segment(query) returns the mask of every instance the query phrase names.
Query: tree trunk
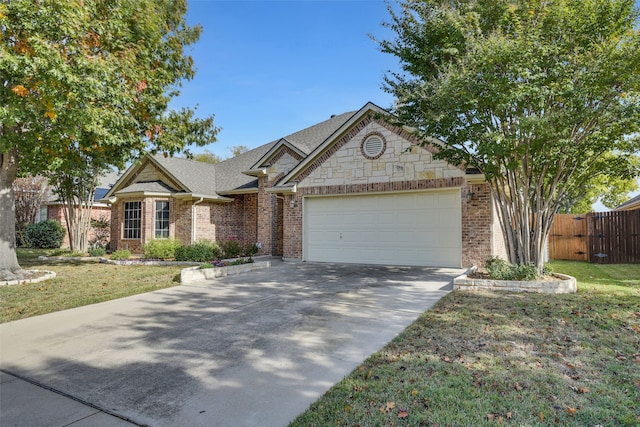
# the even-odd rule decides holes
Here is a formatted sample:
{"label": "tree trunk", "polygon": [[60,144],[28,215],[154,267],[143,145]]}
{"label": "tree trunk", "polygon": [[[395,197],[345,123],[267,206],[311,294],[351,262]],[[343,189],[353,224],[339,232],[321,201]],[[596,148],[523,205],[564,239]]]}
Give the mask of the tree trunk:
{"label": "tree trunk", "polygon": [[0,280],[11,280],[22,277],[22,269],[18,262],[16,252],[15,229],[15,210],[14,195],[12,187],[14,181],[16,177],[18,166],[18,154],[17,147],[12,147],[11,150],[5,153],[0,153]]}
{"label": "tree trunk", "polygon": [[66,176],[61,179],[57,188],[57,192],[63,204],[63,212],[65,217],[69,239],[70,248],[72,252],[87,252],[88,248],[88,237],[91,224],[91,214],[93,203],[93,199],[97,182],[95,176],[97,176],[97,172],[91,178],[89,183],[75,180],[73,176]]}
{"label": "tree trunk", "polygon": [[508,261],[513,264],[534,264],[540,275],[544,267],[545,245],[549,235],[553,218],[557,209],[553,204],[546,202],[545,196],[539,189],[531,190],[532,186],[527,182],[522,182],[513,174],[508,171],[503,179],[497,179],[490,182],[491,190],[496,203],[497,211],[504,238]]}

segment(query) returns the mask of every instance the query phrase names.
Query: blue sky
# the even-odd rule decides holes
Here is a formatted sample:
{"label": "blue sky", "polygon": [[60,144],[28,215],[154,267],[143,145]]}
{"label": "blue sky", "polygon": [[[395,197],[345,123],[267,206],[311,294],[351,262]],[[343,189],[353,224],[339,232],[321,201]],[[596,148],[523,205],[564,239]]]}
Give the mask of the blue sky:
{"label": "blue sky", "polygon": [[[381,89],[386,70],[398,69],[398,61],[390,55],[381,53],[369,34],[381,39],[389,36],[389,31],[380,24],[389,17],[384,1],[379,0],[341,1],[242,1],[188,0],[188,24],[200,24],[203,28],[201,38],[190,50],[196,66],[196,77],[182,87],[180,97],[172,103],[173,108],[198,105],[198,115],[214,114],[217,126],[222,128],[217,142],[205,148],[224,157],[229,156],[229,147],[236,145],[256,147],[327,119],[332,115],[359,109],[369,100],[385,108],[392,106],[393,98]],[[194,152],[203,151],[195,147]]]}
{"label": "blue sky", "polygon": [[[285,1],[263,0],[252,1],[188,0],[187,23],[201,25],[203,30],[200,40],[188,50],[196,65],[196,77],[182,86],[181,96],[172,103],[173,108],[198,106],[198,115],[206,116],[214,113],[216,125],[222,128],[217,142],[203,148],[192,148],[193,153],[207,149],[223,157],[228,157],[232,146],[243,145],[253,148],[328,119],[331,115],[356,110],[370,100],[385,109],[392,105],[394,99],[381,88],[386,71],[400,69],[396,57],[381,53],[369,34],[380,40],[394,36],[382,23],[390,19],[384,0],[295,0]],[[607,210],[600,203],[593,207],[598,211]]]}

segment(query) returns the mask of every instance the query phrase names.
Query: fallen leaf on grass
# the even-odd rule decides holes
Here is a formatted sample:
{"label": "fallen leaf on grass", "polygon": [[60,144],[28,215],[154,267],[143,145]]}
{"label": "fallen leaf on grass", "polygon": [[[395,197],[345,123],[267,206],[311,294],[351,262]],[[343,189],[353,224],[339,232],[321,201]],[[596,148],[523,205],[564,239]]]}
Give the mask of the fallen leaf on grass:
{"label": "fallen leaf on grass", "polygon": [[539,414],[539,418],[542,423],[545,419],[544,411],[543,413],[542,410]]}
{"label": "fallen leaf on grass", "polygon": [[566,407],[566,412],[572,415],[576,413],[577,411],[577,409],[572,407],[568,407],[567,409]]}
{"label": "fallen leaf on grass", "polygon": [[572,390],[577,393],[582,394],[588,393],[589,391],[589,389],[585,387],[581,387],[569,386],[571,390]]}
{"label": "fallen leaf on grass", "polygon": [[416,396],[418,394],[418,390],[414,389],[413,389],[411,393],[412,396]]}
{"label": "fallen leaf on grass", "polygon": [[380,412],[385,413],[385,414],[395,408],[396,405],[395,402],[387,402],[384,406],[380,408]]}
{"label": "fallen leaf on grass", "polygon": [[512,414],[511,412],[507,412],[506,414],[506,418],[508,419],[512,419]]}
{"label": "fallen leaf on grass", "polygon": [[520,391],[524,388],[518,383],[515,384],[515,389],[518,391]]}
{"label": "fallen leaf on grass", "polygon": [[398,418],[402,419],[406,419],[409,415],[408,411],[404,410],[400,410],[398,414]]}

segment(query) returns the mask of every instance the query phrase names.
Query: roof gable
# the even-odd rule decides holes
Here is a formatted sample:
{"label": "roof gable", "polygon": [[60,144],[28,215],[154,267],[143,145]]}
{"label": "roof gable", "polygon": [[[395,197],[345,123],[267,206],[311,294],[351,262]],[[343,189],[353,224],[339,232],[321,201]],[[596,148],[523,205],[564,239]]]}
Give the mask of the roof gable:
{"label": "roof gable", "polygon": [[278,184],[285,186],[290,185],[291,181],[296,180],[303,171],[312,165],[321,158],[336,141],[342,137],[347,131],[356,132],[360,130],[352,128],[358,124],[362,126],[362,120],[368,116],[377,114],[386,115],[390,115],[387,111],[368,101],[361,109],[354,113],[345,113],[349,115],[343,123],[338,127],[320,144],[295,168],[282,178]]}

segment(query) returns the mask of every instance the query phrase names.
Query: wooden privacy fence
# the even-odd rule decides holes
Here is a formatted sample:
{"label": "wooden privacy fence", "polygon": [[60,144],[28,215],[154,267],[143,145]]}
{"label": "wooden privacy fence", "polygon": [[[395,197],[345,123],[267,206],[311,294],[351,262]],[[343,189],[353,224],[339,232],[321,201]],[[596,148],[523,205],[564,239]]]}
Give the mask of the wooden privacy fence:
{"label": "wooden privacy fence", "polygon": [[559,214],[555,216],[549,238],[549,254],[551,259],[566,260],[580,260],[595,263],[609,264],[622,263],[640,263],[640,209],[630,211],[617,211],[601,213],[591,213],[584,215]]}

